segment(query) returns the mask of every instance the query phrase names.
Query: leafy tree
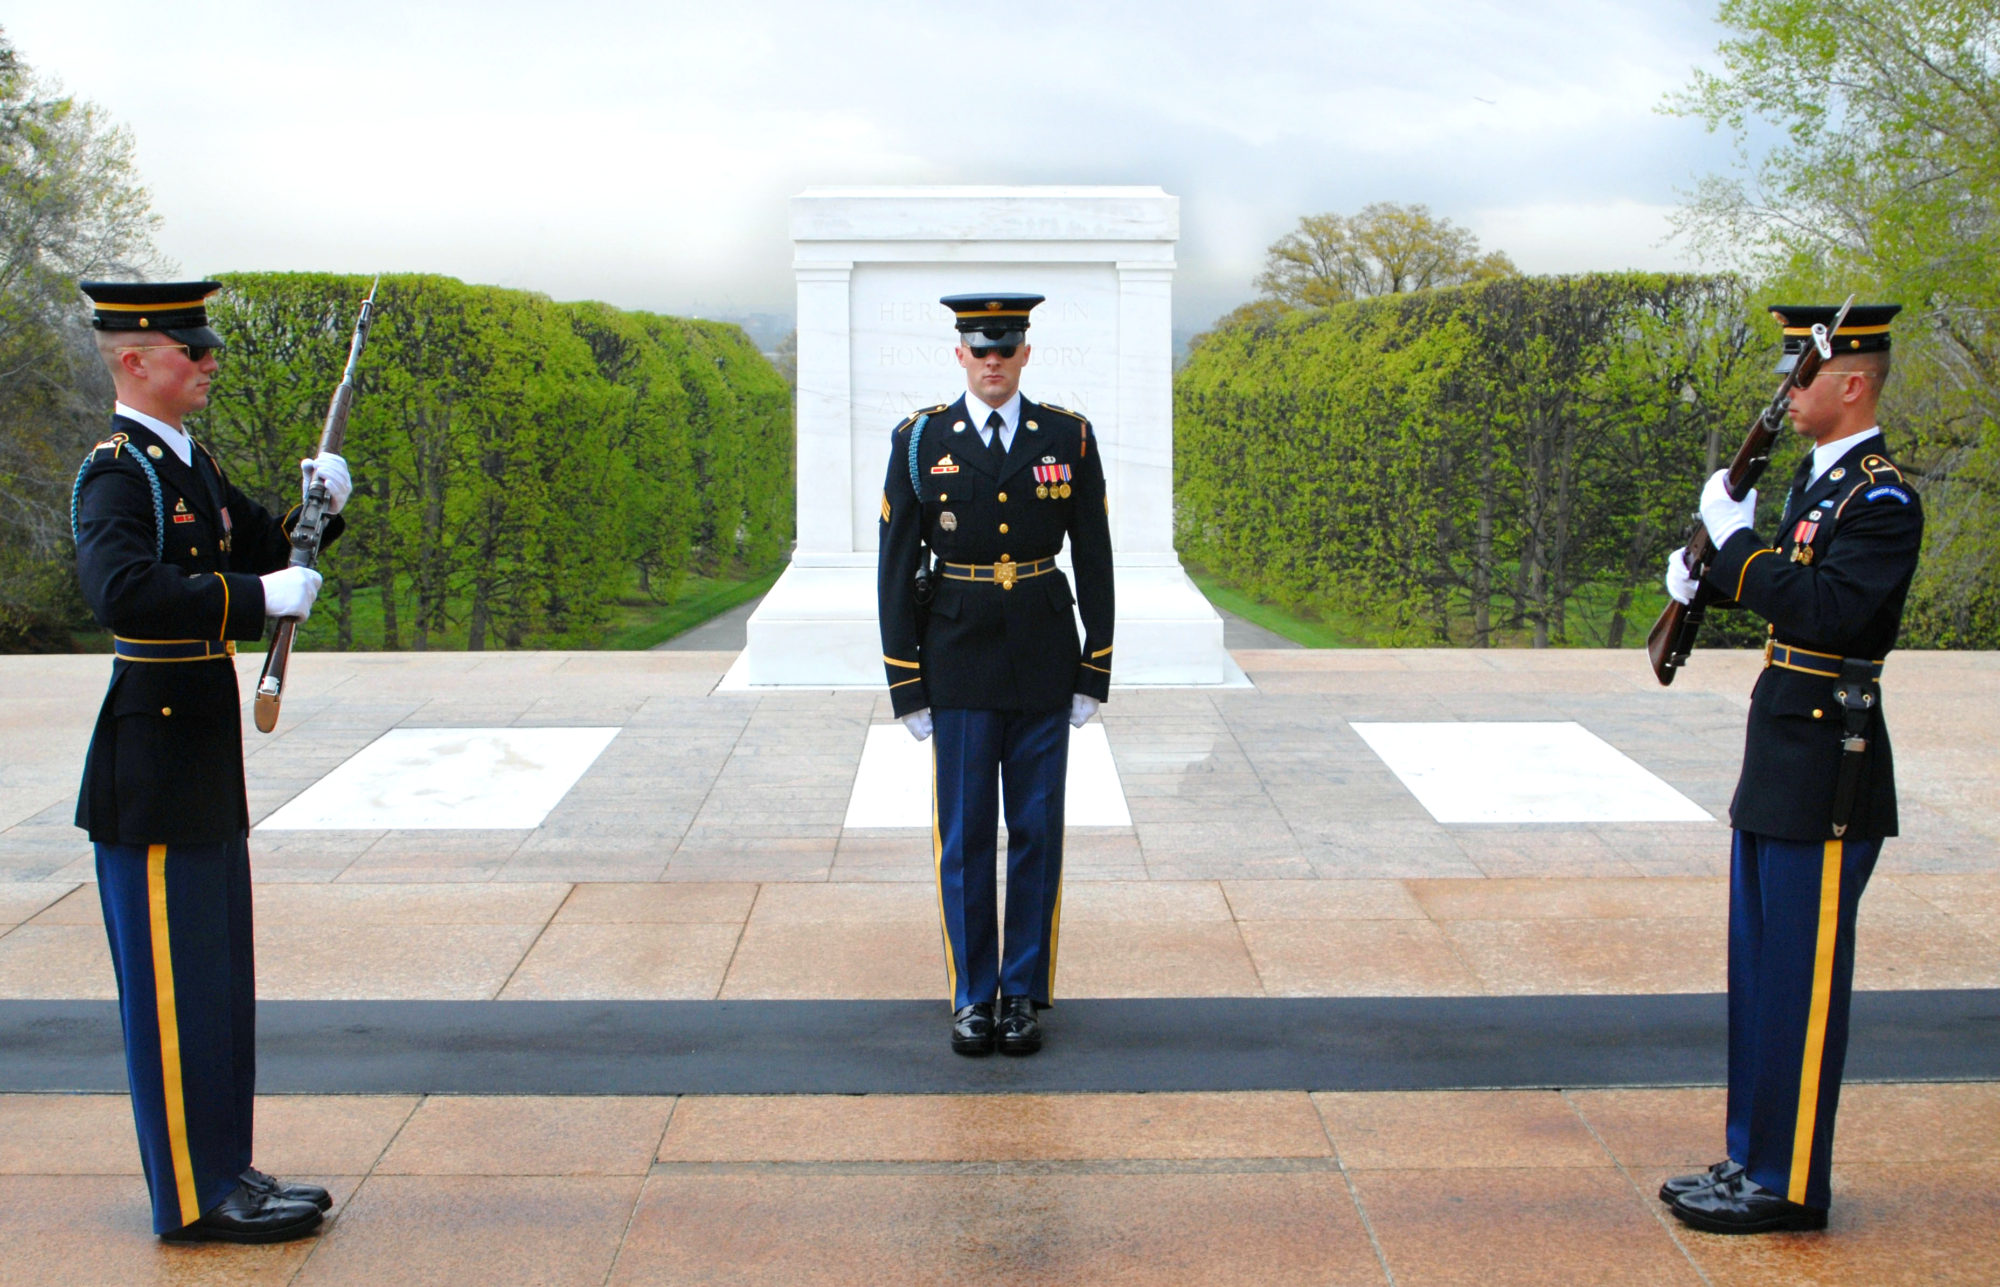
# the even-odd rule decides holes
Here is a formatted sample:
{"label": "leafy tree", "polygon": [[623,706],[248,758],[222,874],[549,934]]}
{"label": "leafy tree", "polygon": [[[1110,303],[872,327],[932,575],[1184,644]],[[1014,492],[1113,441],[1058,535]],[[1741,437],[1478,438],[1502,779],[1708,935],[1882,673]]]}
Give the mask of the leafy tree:
{"label": "leafy tree", "polygon": [[[1907,306],[1897,325],[1896,374],[1885,390],[1884,422],[1899,455],[1925,485],[1927,538],[1906,621],[1905,642],[1991,647],[2000,642],[2000,11],[1987,0],[1860,0],[1835,8],[1793,0],[1724,0],[1717,18],[1727,30],[1720,71],[1700,73],[1669,107],[1736,135],[1746,158],[1738,172],[1706,180],[1685,211],[1684,226],[1704,248],[1735,258],[1767,279],[1766,299],[1840,299],[1850,292]],[[1759,122],[1780,127],[1778,142],[1767,150],[1752,149]]]}
{"label": "leafy tree", "polygon": [[797,356],[798,336],[797,329],[792,329],[780,340],[772,357],[772,363],[785,380],[787,385],[795,391],[797,384]]}
{"label": "leafy tree", "polygon": [[1480,253],[1477,238],[1464,227],[1432,214],[1426,205],[1377,202],[1351,216],[1331,213],[1301,217],[1298,227],[1267,249],[1266,267],[1255,283],[1268,297],[1296,307],[1317,307],[1358,299],[1450,286],[1513,274],[1516,268],[1502,252]]}
{"label": "leafy tree", "polygon": [[36,80],[0,31],[0,489],[9,499],[0,516],[0,649],[65,647],[69,628],[87,623],[70,562],[68,502],[71,477],[86,448],[102,435],[111,386],[96,356],[76,282],[79,278],[131,274],[158,265],[149,242],[155,221],[132,166],[130,136],[110,123],[100,109]]}
{"label": "leafy tree", "polygon": [[640,591],[661,602],[677,593],[686,574],[697,507],[687,397],[680,381],[678,364],[651,338],[643,319],[597,303],[565,305],[573,329],[588,344],[600,376],[615,387],[616,394],[606,405],[612,452],[621,463],[622,477],[611,485],[631,499],[623,525],[627,557],[638,572]]}

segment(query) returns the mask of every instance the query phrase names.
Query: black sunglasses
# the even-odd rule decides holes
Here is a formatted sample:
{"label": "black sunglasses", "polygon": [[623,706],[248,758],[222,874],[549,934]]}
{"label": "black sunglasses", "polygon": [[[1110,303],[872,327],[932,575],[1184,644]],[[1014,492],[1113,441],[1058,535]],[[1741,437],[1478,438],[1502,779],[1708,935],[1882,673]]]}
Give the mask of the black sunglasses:
{"label": "black sunglasses", "polygon": [[180,343],[171,343],[162,345],[134,345],[120,346],[120,351],[137,351],[153,348],[181,348],[191,363],[199,363],[212,353],[219,355],[224,351],[224,346],[211,346]]}
{"label": "black sunglasses", "polygon": [[1012,344],[981,346],[976,344],[968,346],[971,354],[976,360],[983,360],[989,356],[996,354],[1003,359],[1010,359],[1015,356],[1018,349],[1017,345]]}

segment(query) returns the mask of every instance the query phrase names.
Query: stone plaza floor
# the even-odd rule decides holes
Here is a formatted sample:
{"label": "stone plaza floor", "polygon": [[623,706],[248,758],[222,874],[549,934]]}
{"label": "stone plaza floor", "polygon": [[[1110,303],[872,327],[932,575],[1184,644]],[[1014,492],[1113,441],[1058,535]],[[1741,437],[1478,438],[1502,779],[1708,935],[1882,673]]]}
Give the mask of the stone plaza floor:
{"label": "stone plaza floor", "polygon": [[[1914,1079],[1851,1085],[1842,1112],[1830,1233],[1733,1241],[1682,1231],[1650,1195],[1662,1176],[1720,1155],[1721,1092],[1713,1086],[1464,1084],[1450,1090],[1220,1089],[1167,1093],[589,1094],[283,1094],[261,1102],[259,1165],[325,1180],[340,1202],[320,1239],[281,1248],[172,1248],[151,1240],[125,1102],[107,1093],[0,1093],[0,1282],[918,1282],[1139,1283],[1996,1282],[1990,1247],[2000,1223],[2000,1083]],[[1719,993],[1724,984],[1727,816],[1756,654],[1708,653],[1663,690],[1635,652],[1311,651],[1238,650],[1252,689],[1117,689],[1101,716],[1131,825],[1071,830],[1057,989],[1063,998],[1637,998]],[[730,652],[300,655],[277,734],[245,733],[252,817],[263,821],[393,729],[607,728],[616,735],[534,828],[254,830],[260,996],[282,1002],[604,1003],[937,1002],[937,1045],[946,1019],[929,832],[843,827],[870,726],[891,720],[880,692],[718,693]],[[1897,653],[1885,679],[1903,820],[1861,905],[1857,988],[1949,997],[2000,985],[2000,654]],[[114,998],[86,840],[69,823],[80,762],[109,665],[104,657],[0,658],[0,1008]],[[1575,722],[1709,814],[1709,821],[1440,824],[1353,726],[1456,721]],[[1055,1028],[1037,1064],[1064,1059]]]}

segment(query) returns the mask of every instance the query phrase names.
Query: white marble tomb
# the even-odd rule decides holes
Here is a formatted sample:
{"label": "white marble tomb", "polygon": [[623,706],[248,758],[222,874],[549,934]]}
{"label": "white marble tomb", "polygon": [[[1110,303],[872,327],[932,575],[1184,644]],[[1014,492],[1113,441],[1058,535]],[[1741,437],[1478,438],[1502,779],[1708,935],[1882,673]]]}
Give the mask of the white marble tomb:
{"label": "white marble tomb", "polygon": [[797,544],[790,566],[748,621],[746,647],[722,687],[879,687],[884,681],[876,613],[875,570],[879,506],[892,429],[913,410],[963,394],[951,314],[936,302],[941,295],[980,290],[1030,291],[1048,296],[1033,318],[1023,393],[1089,416],[1106,460],[1118,607],[1114,685],[1245,685],[1224,647],[1222,621],[1185,574],[1172,544],[1172,291],[1179,200],[1156,187],[861,187],[809,189],[791,201],[798,301]]}

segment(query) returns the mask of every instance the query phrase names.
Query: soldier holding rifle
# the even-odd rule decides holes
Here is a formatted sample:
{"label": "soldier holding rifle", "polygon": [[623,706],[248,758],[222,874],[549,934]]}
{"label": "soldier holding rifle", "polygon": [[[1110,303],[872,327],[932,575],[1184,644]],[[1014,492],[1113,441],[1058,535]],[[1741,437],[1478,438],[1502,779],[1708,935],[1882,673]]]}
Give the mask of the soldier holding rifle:
{"label": "soldier holding rifle", "polygon": [[[79,578],[92,612],[115,635],[112,674],[90,746],[75,819],[94,841],[99,889],[119,994],[132,1102],[157,1234],[170,1241],[274,1242],[311,1233],[332,1203],[323,1187],[280,1181],[252,1167],[255,1011],[248,826],[234,641],[260,638],[269,620],[307,615],[321,579],[310,567],[293,566],[289,526],[232,486],[217,461],[184,428],[184,418],[206,406],[223,341],[207,323],[206,299],[221,283],[81,283],[95,305],[96,339],[117,391],[110,435],[93,449],[77,476],[73,507]],[[303,463],[309,485],[337,511],[352,489],[341,457],[325,454]]]}
{"label": "soldier holding rifle", "polygon": [[[1740,604],[1770,622],[1764,669],[1751,695],[1744,763],[1730,812],[1734,831],[1730,897],[1727,1158],[1701,1173],[1667,1180],[1659,1194],[1683,1222],[1712,1232],[1745,1233],[1826,1228],[1832,1139],[1847,1040],[1857,906],[1885,838],[1898,832],[1893,766],[1881,705],[1882,660],[1894,645],[1919,552],[1923,522],[1918,496],[1889,454],[1875,415],[1890,363],[1892,305],[1834,308],[1773,307],[1784,328],[1788,410],[1793,429],[1813,445],[1796,470],[1772,541],[1753,529],[1757,494],[1749,488],[1769,444],[1753,435],[1735,470],[1717,472],[1703,491],[1694,568],[1682,549],[1670,559],[1666,581],[1675,622],[1709,602]],[[1654,653],[1664,683],[1685,654]]]}

